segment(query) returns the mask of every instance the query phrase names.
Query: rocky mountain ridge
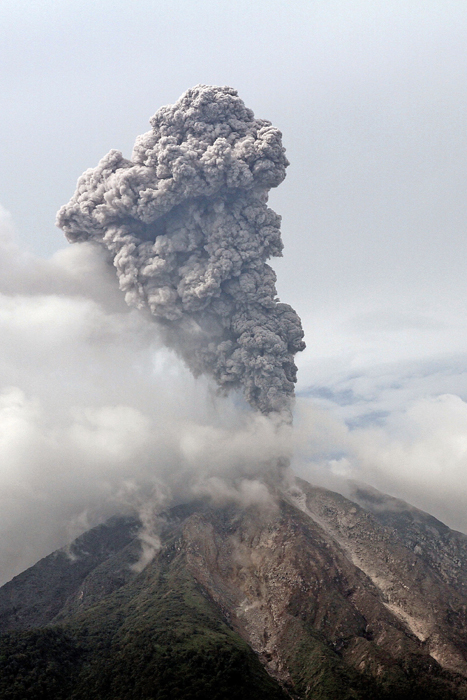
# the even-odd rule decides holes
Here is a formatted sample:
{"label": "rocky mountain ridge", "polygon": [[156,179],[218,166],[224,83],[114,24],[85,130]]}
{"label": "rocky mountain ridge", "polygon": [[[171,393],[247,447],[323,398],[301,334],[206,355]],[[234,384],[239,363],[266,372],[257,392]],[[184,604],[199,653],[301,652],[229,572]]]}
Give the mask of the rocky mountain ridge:
{"label": "rocky mountain ridge", "polygon": [[[218,505],[201,501],[172,508],[162,519],[161,547],[142,572],[135,564],[141,555],[137,521],[128,518],[114,519],[83,535],[65,551],[54,553],[0,588],[0,658],[6,669],[0,698],[43,697],[37,694],[39,680],[50,698],[147,699],[211,697],[216,698],[362,698],[467,698],[467,537],[403,502],[365,488],[355,488],[352,500],[296,478],[287,489],[271,494],[270,504],[243,508],[232,502]],[[22,685],[5,690],[11,663],[17,668],[25,648],[33,655],[46,634],[51,650],[56,648],[54,635],[65,635],[68,656],[50,671],[55,652],[44,652],[43,664],[24,671]],[[61,674],[69,679],[50,693],[50,682]]]}

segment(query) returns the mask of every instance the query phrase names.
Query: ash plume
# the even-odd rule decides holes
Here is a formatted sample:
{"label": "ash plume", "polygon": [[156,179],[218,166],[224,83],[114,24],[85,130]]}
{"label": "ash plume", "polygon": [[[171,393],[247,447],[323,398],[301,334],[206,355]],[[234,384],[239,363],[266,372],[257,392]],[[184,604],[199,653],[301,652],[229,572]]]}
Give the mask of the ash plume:
{"label": "ash plume", "polygon": [[95,241],[110,252],[127,303],[150,312],[161,325],[166,343],[180,354],[195,375],[205,374],[213,378],[223,392],[240,388],[250,405],[263,413],[280,412],[289,416],[296,378],[295,353],[305,348],[300,320],[294,309],[276,299],[275,273],[265,261],[281,255],[280,217],[267,206],[268,191],[282,182],[288,162],[281,141],[281,133],[268,121],[257,119],[232,88],[199,85],[187,91],[174,105],[162,107],[150,121],[153,129],[137,138],[131,160],[125,159],[119,151],[111,150],[94,169],[87,170],[80,178],[74,196],[58,213],[57,222],[70,242]]}

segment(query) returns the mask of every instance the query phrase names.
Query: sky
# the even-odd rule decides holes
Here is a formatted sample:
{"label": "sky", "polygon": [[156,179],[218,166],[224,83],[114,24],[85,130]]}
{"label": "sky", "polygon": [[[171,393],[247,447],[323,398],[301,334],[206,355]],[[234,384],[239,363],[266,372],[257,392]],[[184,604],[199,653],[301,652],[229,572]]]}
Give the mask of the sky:
{"label": "sky", "polygon": [[[240,434],[253,454],[276,442],[293,440],[295,470],[310,480],[326,483],[343,478],[362,480],[431,512],[452,526],[467,532],[467,334],[466,298],[467,16],[464,3],[447,0],[327,0],[286,2],[121,0],[3,0],[0,4],[0,154],[0,248],[0,452],[3,474],[0,563],[6,561],[4,579],[63,542],[64,522],[68,533],[92,520],[92,509],[122,498],[138,498],[139,484],[154,480],[149,455],[162,465],[156,470],[163,501],[172,459],[209,459],[208,444],[229,444],[235,464]],[[270,196],[270,206],[281,215],[285,257],[274,262],[280,297],[300,313],[308,347],[299,357],[295,438],[272,437],[268,425],[244,426],[239,405],[220,405],[207,384],[193,380],[136,313],[128,311],[98,254],[85,248],[75,251],[54,224],[56,211],[71,198],[79,175],[114,147],[129,158],[136,135],[147,131],[152,114],[197,83],[234,86],[253,112],[281,129],[290,164],[286,180]],[[181,419],[176,395],[184,398]]]}

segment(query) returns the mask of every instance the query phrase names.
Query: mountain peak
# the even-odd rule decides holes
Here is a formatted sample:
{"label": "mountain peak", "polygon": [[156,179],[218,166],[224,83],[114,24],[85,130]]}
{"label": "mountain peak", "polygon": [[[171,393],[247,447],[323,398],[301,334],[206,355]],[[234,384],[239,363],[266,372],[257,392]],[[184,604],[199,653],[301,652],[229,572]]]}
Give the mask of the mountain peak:
{"label": "mountain peak", "polygon": [[[359,486],[351,499],[297,479],[287,490],[274,495],[274,507],[219,505],[202,501],[173,508],[161,517],[160,547],[143,571],[134,566],[141,554],[137,522],[128,518],[115,519],[80,536],[69,548],[50,555],[0,589],[1,654],[10,661],[42,645],[44,663],[22,670],[24,681],[15,696],[7,670],[1,683],[10,683],[10,698],[22,698],[33,682],[52,683],[48,698],[215,698],[410,698],[467,698],[467,576],[467,538],[411,506]],[[46,664],[48,649],[55,649],[59,639],[65,658],[54,662],[55,677]],[[59,687],[60,674],[68,679]]]}

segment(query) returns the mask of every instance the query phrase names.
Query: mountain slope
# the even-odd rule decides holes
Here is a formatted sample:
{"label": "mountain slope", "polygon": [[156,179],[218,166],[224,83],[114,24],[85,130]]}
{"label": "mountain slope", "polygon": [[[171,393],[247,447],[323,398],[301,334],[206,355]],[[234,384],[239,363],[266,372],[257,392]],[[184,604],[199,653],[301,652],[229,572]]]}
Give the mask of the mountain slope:
{"label": "mountain slope", "polygon": [[0,698],[146,699],[155,698],[295,698],[306,699],[467,698],[466,580],[463,576],[467,538],[406,504],[360,488],[353,501],[298,480],[287,492],[276,494],[269,507],[243,509],[232,503],[219,507],[201,502],[173,508],[165,516],[161,550],[140,574],[133,566],[140,553],[134,521],[115,520],[80,537],[71,548],[71,558],[62,552],[51,555],[0,589],[0,617],[3,633],[0,639]]}
{"label": "mountain slope", "polygon": [[106,586],[123,584],[131,572],[126,561],[118,571],[116,565],[119,553],[133,543],[135,560],[138,555],[135,539],[140,523],[132,518],[113,518],[106,523],[90,530],[76,540],[67,548],[54,552],[0,588],[0,630],[26,629],[45,626],[60,612],[82,583],[107,560],[113,561],[113,576],[106,578]]}

